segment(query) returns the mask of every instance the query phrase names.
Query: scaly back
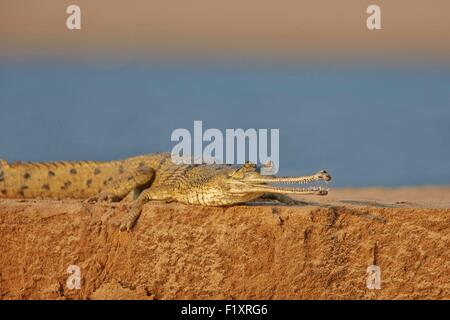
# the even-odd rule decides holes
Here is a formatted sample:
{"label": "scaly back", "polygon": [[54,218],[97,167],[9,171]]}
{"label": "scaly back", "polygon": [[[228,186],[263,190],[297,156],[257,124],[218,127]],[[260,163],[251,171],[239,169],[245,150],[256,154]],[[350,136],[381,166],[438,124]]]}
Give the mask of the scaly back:
{"label": "scaly back", "polygon": [[84,161],[74,162],[58,161],[60,162],[37,162],[33,163],[25,162],[16,162],[9,164],[4,160],[0,160],[0,198],[76,198],[82,199],[96,195],[109,183],[144,164],[149,167],[153,168],[157,167],[162,160],[169,156],[166,154],[156,154],[135,157],[123,160],[107,162]]}

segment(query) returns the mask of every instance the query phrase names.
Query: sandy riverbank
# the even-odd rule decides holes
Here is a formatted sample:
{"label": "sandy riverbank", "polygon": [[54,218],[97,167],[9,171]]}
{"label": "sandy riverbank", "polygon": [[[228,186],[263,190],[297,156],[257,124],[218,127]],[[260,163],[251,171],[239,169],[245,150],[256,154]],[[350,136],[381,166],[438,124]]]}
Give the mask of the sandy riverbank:
{"label": "sandy riverbank", "polygon": [[[131,233],[120,233],[114,225],[128,209],[123,204],[115,205],[115,215],[101,225],[101,217],[113,207],[107,204],[85,205],[79,201],[26,200],[0,200],[0,299],[93,299],[100,298],[127,299],[179,299],[183,298],[268,299],[337,299],[342,298],[383,299],[429,298],[450,299],[450,188],[429,188],[379,189],[350,189],[334,190],[328,197],[306,198],[308,205],[290,207],[273,203],[222,208],[195,207],[178,204],[151,203],[147,205],[135,230]],[[367,267],[373,264],[381,267],[381,290],[370,290],[366,287]],[[82,281],[80,290],[69,290],[66,285],[68,265],[80,266]]]}

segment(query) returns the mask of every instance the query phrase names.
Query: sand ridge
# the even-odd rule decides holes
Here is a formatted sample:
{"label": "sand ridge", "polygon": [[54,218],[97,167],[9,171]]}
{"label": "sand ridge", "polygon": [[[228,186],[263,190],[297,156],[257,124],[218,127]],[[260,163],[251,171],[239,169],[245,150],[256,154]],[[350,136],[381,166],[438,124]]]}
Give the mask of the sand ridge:
{"label": "sand ridge", "polygon": [[[383,198],[383,191],[359,190],[365,196],[371,192],[370,206],[350,190],[337,191],[328,198],[309,199],[305,206],[286,206],[275,203],[242,205],[227,208],[190,206],[175,203],[167,204],[157,202],[147,204],[135,230],[130,233],[120,233],[115,225],[127,211],[127,204],[87,204],[73,200],[0,200],[0,299],[199,299],[203,298],[238,299],[449,299],[450,292],[450,208],[440,205],[425,207],[426,199],[415,198],[419,205],[394,204]],[[82,283],[80,290],[71,290],[66,286],[68,265],[80,266]],[[381,290],[367,289],[367,268],[371,265],[378,265],[381,271]],[[107,221],[104,215],[112,210],[115,214]]]}

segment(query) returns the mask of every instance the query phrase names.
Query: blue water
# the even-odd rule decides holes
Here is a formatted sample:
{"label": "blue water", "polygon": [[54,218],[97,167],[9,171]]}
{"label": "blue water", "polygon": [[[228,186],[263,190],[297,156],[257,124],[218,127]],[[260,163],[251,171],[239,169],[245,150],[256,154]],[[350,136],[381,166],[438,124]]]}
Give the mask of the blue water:
{"label": "blue water", "polygon": [[0,63],[0,159],[40,161],[63,159],[69,160],[86,159],[105,160],[158,151],[169,151],[174,144],[170,140],[171,132],[177,128],[193,129],[193,120],[203,120],[203,128],[280,128],[280,174],[307,174],[326,167],[333,174],[335,186],[389,186],[435,184],[450,184],[450,67],[442,68],[419,66],[409,70],[404,68],[308,65],[268,65],[177,63],[138,63],[101,65],[78,63],[43,63],[14,64]]}

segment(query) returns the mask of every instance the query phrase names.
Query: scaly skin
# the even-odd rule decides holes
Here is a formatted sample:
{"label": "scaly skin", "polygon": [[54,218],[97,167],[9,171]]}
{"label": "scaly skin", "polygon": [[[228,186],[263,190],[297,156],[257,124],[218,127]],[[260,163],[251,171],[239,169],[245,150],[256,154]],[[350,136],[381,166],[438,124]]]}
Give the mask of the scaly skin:
{"label": "scaly skin", "polygon": [[255,164],[247,163],[237,168],[229,165],[204,164],[200,165],[177,165],[171,162],[170,153],[158,153],[134,157],[123,160],[107,162],[94,162],[90,161],[72,162],[24,163],[17,162],[10,165],[5,160],[0,160],[0,198],[57,198],[89,199],[87,201],[119,201],[123,199],[133,200],[130,210],[121,225],[120,230],[130,230],[136,222],[145,203],[152,200],[175,201],[187,204],[213,206],[227,206],[263,198],[274,198],[285,203],[295,203],[285,194],[310,194],[327,195],[327,190],[319,187],[309,188],[290,188],[275,186],[271,184],[304,184],[319,180],[329,181],[332,177],[324,170],[310,176],[300,177],[278,177],[261,175]]}

